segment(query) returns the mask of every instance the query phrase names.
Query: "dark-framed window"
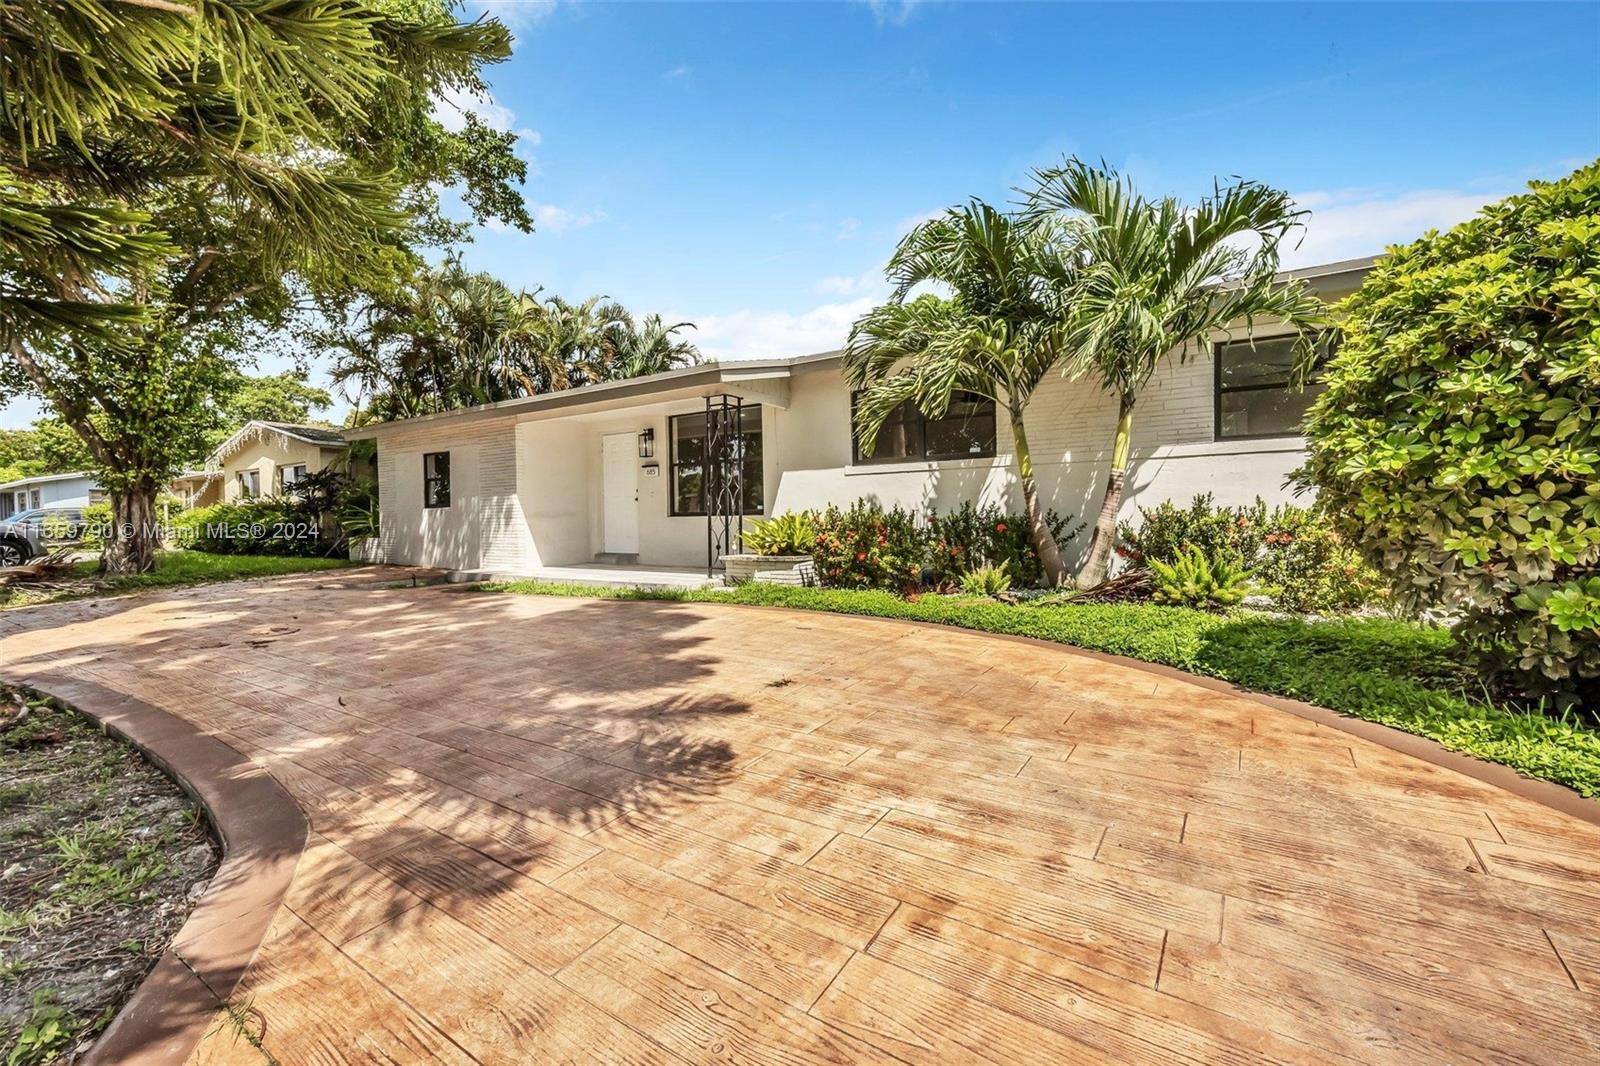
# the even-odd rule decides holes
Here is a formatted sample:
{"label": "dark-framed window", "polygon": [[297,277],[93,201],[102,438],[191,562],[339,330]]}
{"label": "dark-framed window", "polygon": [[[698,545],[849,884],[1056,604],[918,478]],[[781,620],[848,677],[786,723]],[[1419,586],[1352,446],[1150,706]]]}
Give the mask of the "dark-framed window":
{"label": "dark-framed window", "polygon": [[1294,383],[1293,374],[1296,361],[1295,340],[1292,336],[1220,343],[1215,346],[1215,438],[1219,440],[1263,438],[1298,435],[1307,408],[1326,386],[1314,380],[1301,386]]}
{"label": "dark-framed window", "polygon": [[423,504],[425,508],[448,508],[451,502],[450,483],[450,459],[448,451],[423,454]]}
{"label": "dark-framed window", "polygon": [[[898,406],[883,423],[870,455],[864,452],[857,437],[854,444],[854,462],[859,465],[879,463],[993,457],[996,453],[996,406],[993,400],[976,394],[961,392],[955,395],[945,413],[937,418],[929,418],[910,400]],[[860,392],[852,393],[851,419],[853,428]]]}
{"label": "dark-framed window", "polygon": [[[669,438],[671,481],[670,515],[680,517],[703,517],[706,513],[705,486],[707,420],[704,411],[674,416],[669,419]],[[742,406],[740,413],[740,431],[732,449],[742,475],[742,513],[747,515],[763,514],[764,499],[762,459],[762,416],[760,404]]]}
{"label": "dark-framed window", "polygon": [[239,471],[238,476],[241,498],[255,498],[260,496],[260,475],[259,470],[253,470]]}

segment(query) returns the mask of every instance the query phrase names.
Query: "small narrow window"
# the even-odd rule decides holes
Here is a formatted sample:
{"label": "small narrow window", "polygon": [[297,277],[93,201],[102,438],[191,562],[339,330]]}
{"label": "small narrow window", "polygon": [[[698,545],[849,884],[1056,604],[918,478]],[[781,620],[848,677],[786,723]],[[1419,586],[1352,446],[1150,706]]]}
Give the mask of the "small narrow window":
{"label": "small narrow window", "polygon": [[424,508],[445,508],[451,506],[449,452],[424,453],[423,459],[424,471]]}
{"label": "small narrow window", "polygon": [[248,471],[241,471],[238,476],[241,498],[254,498],[260,496],[260,474],[258,470],[250,470]]}
{"label": "small narrow window", "polygon": [[307,476],[307,464],[297,464],[281,468],[281,484],[284,491],[289,492]]}

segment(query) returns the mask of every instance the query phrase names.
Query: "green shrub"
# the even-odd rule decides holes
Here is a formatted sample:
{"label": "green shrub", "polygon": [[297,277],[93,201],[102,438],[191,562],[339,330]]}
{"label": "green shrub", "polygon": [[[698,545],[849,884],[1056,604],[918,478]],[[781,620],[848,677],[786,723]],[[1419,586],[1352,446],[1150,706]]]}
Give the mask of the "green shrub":
{"label": "green shrub", "polygon": [[1388,598],[1381,578],[1327,520],[1312,510],[1286,505],[1275,510],[1269,518],[1260,553],[1254,561],[1253,574],[1258,590],[1268,593],[1279,608],[1298,613],[1326,613],[1346,611]]}
{"label": "green shrub", "polygon": [[1237,605],[1249,591],[1250,572],[1236,553],[1224,550],[1208,555],[1197,546],[1190,545],[1179,552],[1178,558],[1172,564],[1153,559],[1148,561],[1152,572],[1152,600],[1158,604],[1206,609],[1219,609]]}
{"label": "green shrub", "polygon": [[1012,581],[1009,573],[1005,566],[984,566],[964,573],[960,580],[961,590],[968,595],[992,597],[997,597],[1011,587]]}
{"label": "green shrub", "polygon": [[1168,502],[1140,510],[1141,523],[1137,528],[1125,522],[1119,530],[1118,554],[1135,564],[1176,563],[1188,547],[1197,548],[1208,557],[1231,554],[1252,570],[1259,591],[1272,597],[1276,606],[1287,611],[1324,613],[1349,610],[1383,599],[1386,594],[1379,576],[1318,510],[1283,504],[1270,511],[1259,496],[1251,505],[1232,507],[1214,505],[1212,494],[1199,494],[1184,508]]}
{"label": "green shrub", "polygon": [[1451,230],[1390,251],[1341,305],[1344,341],[1324,371],[1328,390],[1312,405],[1306,423],[1309,458],[1297,478],[1313,485],[1337,526],[1392,582],[1402,602],[1441,607],[1459,614],[1457,633],[1486,673],[1510,680],[1524,692],[1553,691],[1565,701],[1600,702],[1600,479],[1600,162],[1553,183],[1538,183]]}
{"label": "green shrub", "polygon": [[801,511],[787,513],[762,521],[755,522],[743,532],[744,548],[755,554],[765,556],[792,555],[807,555],[812,553],[817,537],[816,523],[811,512]]}
{"label": "green shrub", "polygon": [[[1034,548],[1025,515],[1005,513],[996,503],[981,507],[968,502],[944,515],[933,513],[928,520],[930,582],[937,588],[956,587],[968,572],[984,566],[1003,566],[1022,587],[1035,587],[1043,581],[1043,571]],[[1051,510],[1046,519],[1058,544],[1076,533],[1083,525],[1069,532],[1067,521]]]}
{"label": "green shrub", "polygon": [[914,514],[898,507],[887,510],[863,498],[844,510],[831,506],[817,517],[813,556],[819,580],[825,587],[874,588],[904,591],[919,588],[928,544],[927,526],[919,525]]}
{"label": "green shrub", "polygon": [[1125,522],[1120,526],[1118,554],[1135,563],[1154,562],[1175,563],[1190,546],[1209,556],[1229,552],[1242,559],[1254,560],[1260,552],[1268,518],[1266,503],[1258,497],[1249,507],[1216,506],[1212,493],[1197,494],[1186,507],[1180,507],[1170,501],[1164,501],[1152,508],[1140,508],[1141,523],[1137,528]]}
{"label": "green shrub", "polygon": [[347,483],[335,509],[335,518],[341,531],[348,540],[373,539],[379,535],[380,506],[378,484],[372,479],[352,478]]}

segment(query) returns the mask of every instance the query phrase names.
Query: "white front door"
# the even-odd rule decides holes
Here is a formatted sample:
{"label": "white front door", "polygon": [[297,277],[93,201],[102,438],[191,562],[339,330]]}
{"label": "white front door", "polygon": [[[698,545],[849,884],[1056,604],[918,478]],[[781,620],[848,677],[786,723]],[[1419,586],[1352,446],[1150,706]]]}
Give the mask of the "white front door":
{"label": "white front door", "polygon": [[634,434],[608,434],[603,436],[603,552],[633,554],[638,552],[638,499],[636,446]]}

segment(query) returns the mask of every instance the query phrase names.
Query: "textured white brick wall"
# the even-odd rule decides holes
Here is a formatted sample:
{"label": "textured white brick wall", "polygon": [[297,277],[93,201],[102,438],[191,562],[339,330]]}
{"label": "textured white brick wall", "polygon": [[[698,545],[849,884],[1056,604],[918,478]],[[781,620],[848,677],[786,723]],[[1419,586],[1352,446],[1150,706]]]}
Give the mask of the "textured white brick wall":
{"label": "textured white brick wall", "polygon": [[[380,551],[383,561],[465,569],[516,572],[527,570],[533,547],[518,495],[514,420],[506,418],[478,422],[405,427],[379,439]],[[422,508],[422,454],[445,450],[451,455],[451,505],[447,508]]]}

